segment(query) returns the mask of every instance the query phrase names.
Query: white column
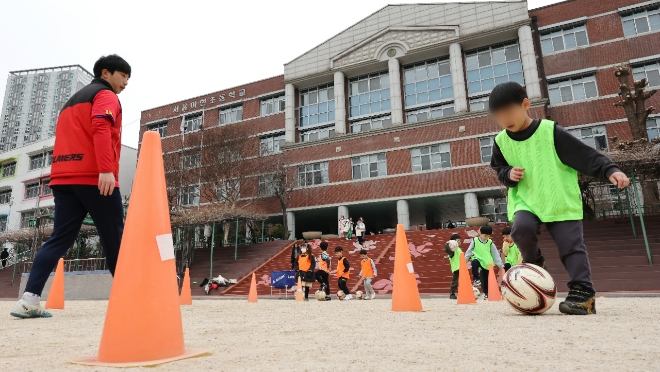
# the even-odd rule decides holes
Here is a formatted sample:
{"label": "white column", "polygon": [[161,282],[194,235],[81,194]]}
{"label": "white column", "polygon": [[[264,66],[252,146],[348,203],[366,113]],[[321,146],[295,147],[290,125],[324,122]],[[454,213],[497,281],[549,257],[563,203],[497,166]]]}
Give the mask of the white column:
{"label": "white column", "polygon": [[291,84],[286,84],[285,87],[285,143],[295,143],[295,128],[296,124],[295,109],[295,87]]}
{"label": "white column", "polygon": [[401,90],[400,77],[400,64],[398,59],[394,58],[390,58],[388,62],[390,89],[390,97],[392,124],[394,125],[403,123],[403,114]]}
{"label": "white column", "polygon": [[462,53],[461,47],[459,43],[454,43],[449,46],[450,56],[450,67],[452,79],[454,98],[454,108],[456,113],[467,111],[467,98]]}
{"label": "white column", "polygon": [[345,77],[343,72],[337,71],[334,75],[334,92],[335,114],[335,134],[346,134],[346,114],[345,81]]}
{"label": "white column", "polygon": [[464,193],[465,214],[465,218],[471,218],[479,216],[479,208],[478,201],[476,193]]}
{"label": "white column", "polygon": [[[338,207],[337,216],[337,221],[339,221],[340,220],[342,216],[346,219],[350,218],[349,217],[349,211],[347,206],[340,206]],[[339,223],[338,225],[338,234],[341,235],[341,231],[339,231]]]}
{"label": "white column", "polygon": [[541,98],[541,90],[537,67],[536,58],[531,28],[530,26],[521,26],[518,30],[519,41],[522,65],[528,98]]}
{"label": "white column", "polygon": [[398,200],[397,203],[397,218],[398,224],[403,224],[405,230],[410,230],[410,223],[408,203],[406,200]]}
{"label": "white column", "polygon": [[290,240],[295,240],[295,216],[294,212],[287,212],[287,228],[290,232],[289,237]]}

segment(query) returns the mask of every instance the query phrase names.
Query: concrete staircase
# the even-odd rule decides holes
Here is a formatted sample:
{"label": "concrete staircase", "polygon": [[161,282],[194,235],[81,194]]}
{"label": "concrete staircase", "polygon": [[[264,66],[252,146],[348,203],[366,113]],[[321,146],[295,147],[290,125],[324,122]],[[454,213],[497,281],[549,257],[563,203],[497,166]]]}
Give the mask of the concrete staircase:
{"label": "concrete staircase", "polygon": [[14,272],[14,266],[8,266],[5,268],[0,270],[0,299],[17,299],[18,295],[21,277],[21,273],[17,271],[15,275],[15,281],[12,287],[12,276]]}

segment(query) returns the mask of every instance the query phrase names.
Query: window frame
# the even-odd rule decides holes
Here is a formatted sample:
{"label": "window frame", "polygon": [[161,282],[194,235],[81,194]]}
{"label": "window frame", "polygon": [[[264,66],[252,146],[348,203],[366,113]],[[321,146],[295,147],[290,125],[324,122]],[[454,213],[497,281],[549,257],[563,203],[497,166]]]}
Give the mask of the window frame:
{"label": "window frame", "polygon": [[[652,32],[660,31],[660,5],[656,4],[652,4],[629,11],[621,15],[621,21],[624,37],[631,37]],[[648,29],[645,31],[637,32],[638,25],[636,21],[643,18]],[[658,17],[657,28],[653,29],[650,21],[653,16]],[[627,32],[631,29],[626,27],[626,22],[630,22],[634,26],[635,32],[631,34]]]}
{"label": "window frame", "polygon": [[[453,101],[452,102],[436,105],[429,106],[412,110],[406,111],[405,115],[406,119],[406,123],[418,122],[440,118],[453,115],[455,114],[455,107]],[[419,115],[426,113],[429,115],[424,119],[420,119]],[[441,112],[441,115],[437,116],[431,114],[435,112]],[[451,111],[451,113],[445,115],[445,111]],[[412,115],[416,115],[414,120],[409,120],[414,116]]]}
{"label": "window frame", "polygon": [[[466,88],[468,97],[471,98],[488,95],[496,85],[505,82],[504,80],[498,82],[497,79],[503,77],[507,77],[507,81],[514,81],[520,83],[523,87],[525,84],[520,47],[518,40],[511,41],[498,44],[494,44],[480,48],[466,51],[464,66],[466,73]],[[501,50],[504,52],[504,61],[497,64],[493,63],[493,53]],[[508,60],[506,55],[507,49],[515,47],[517,51],[517,58]],[[507,74],[495,76],[495,67],[505,65]],[[489,64],[484,64],[482,67],[479,60],[480,56],[485,54],[487,51],[489,55]],[[481,90],[472,92],[470,90],[470,85],[478,81]],[[481,72],[491,67],[492,73],[491,77],[481,77]],[[514,61],[519,63],[519,71],[514,68],[514,72],[509,72],[509,64],[514,65]],[[483,89],[483,81],[492,80],[492,86],[488,89]],[[476,70],[479,74],[479,79],[475,80],[471,80],[470,73]],[[515,74],[521,77],[520,81],[511,79]],[[474,63],[474,60],[477,64],[477,68],[471,68],[470,63]]]}
{"label": "window frame", "polygon": [[[550,104],[551,106],[566,104],[577,103],[594,99],[598,99],[599,95],[598,85],[595,74],[575,76],[569,78],[548,82],[548,89]],[[582,85],[585,98],[575,99],[575,91],[574,87],[578,85]],[[587,84],[592,83],[592,81],[595,91],[595,96],[587,97]],[[563,96],[566,87],[570,89],[571,99],[564,101]],[[553,96],[554,91],[562,102],[555,102]]]}
{"label": "window frame", "polygon": [[196,153],[194,154],[190,154],[182,155],[180,161],[180,166],[182,170],[190,170],[199,168],[202,166],[202,162],[201,153]]}
{"label": "window frame", "polygon": [[[593,126],[584,127],[578,128],[567,128],[567,130],[570,134],[579,139],[584,143],[597,150],[602,150],[609,151],[609,142],[607,136],[607,132],[606,125],[595,125]],[[602,137],[605,142],[605,147],[601,148],[596,147],[597,143],[596,141],[596,137]],[[592,134],[585,136],[582,135],[582,131],[587,129],[591,130]],[[584,140],[588,138],[593,138],[594,146],[592,146]],[[602,133],[593,133],[593,129],[602,129]],[[575,134],[579,131],[579,136]]]}
{"label": "window frame", "polygon": [[152,124],[147,125],[147,131],[154,131],[158,132],[161,138],[165,137],[167,136],[167,132],[168,122],[166,121]]}
{"label": "window frame", "polygon": [[[242,103],[240,104],[223,107],[218,110],[218,125],[222,126],[234,123],[241,122],[243,119],[243,107]],[[227,117],[229,117],[229,121],[227,121]]]}
{"label": "window frame", "polygon": [[[449,57],[445,57],[432,59],[407,65],[403,67],[403,83],[402,92],[404,100],[404,110],[409,110],[431,105],[442,104],[454,101],[453,83]],[[437,76],[429,77],[430,69],[433,65],[437,66]],[[438,87],[433,89],[429,87],[429,81],[438,79]],[[438,99],[431,100],[431,92],[438,90],[440,95]],[[425,78],[419,80],[418,71],[422,67],[424,67]],[[425,92],[428,99],[420,104],[418,99],[420,95],[424,96]],[[415,96],[415,104],[409,104],[409,97]],[[448,77],[449,82],[448,86],[443,85],[443,79],[446,81]],[[444,97],[443,92],[450,92],[450,97]],[[441,70],[446,67],[447,71],[445,74],[440,74]],[[426,85],[426,90],[417,90],[417,88],[422,88]],[[414,76],[414,81],[407,81]],[[413,89],[414,85],[414,92],[408,89]],[[425,82],[425,84],[419,85]]]}
{"label": "window frame", "polygon": [[[647,119],[646,126],[647,136],[649,141],[653,140],[653,138],[651,138],[651,134],[650,130],[654,130],[654,128],[657,132],[657,137],[653,137],[656,138],[660,138],[660,116],[656,115],[657,116],[649,117]],[[649,122],[652,122],[650,121],[655,121],[655,126],[653,126],[649,127]]]}
{"label": "window frame", "polygon": [[[387,175],[387,154],[383,152],[372,154],[362,155],[351,158],[352,174],[352,180],[359,180],[379,177]],[[372,164],[375,164],[376,175],[372,175]],[[356,166],[359,170],[359,177],[356,177]],[[381,174],[381,170],[383,170],[384,174]],[[366,173],[366,176],[362,176]]]}
{"label": "window frame", "polygon": [[[321,185],[329,183],[329,162],[325,161],[326,162],[319,162],[315,163],[303,164],[298,166],[298,187],[308,187]],[[318,183],[317,181],[316,174],[318,173]],[[317,165],[319,169],[314,169]],[[307,182],[311,180],[311,183]]]}
{"label": "window frame", "polygon": [[[388,70],[358,76],[349,79],[348,84],[348,115],[349,121],[358,120],[387,113],[391,113],[391,97],[389,75]],[[371,102],[371,94],[379,91],[380,100]],[[372,90],[371,85],[377,77],[379,82],[379,88]],[[368,89],[364,92],[360,92],[361,82],[366,82]],[[379,103],[379,110],[375,111],[371,111],[371,106],[377,102]],[[369,113],[361,113],[361,106],[369,106]],[[387,91],[387,99],[382,99],[384,91]],[[366,102],[360,102],[362,97],[366,97]],[[387,102],[387,107],[383,109],[385,104],[382,102]],[[357,110],[354,113],[354,108]]]}
{"label": "window frame", "polygon": [[[451,160],[451,148],[450,143],[446,142],[412,148],[410,149],[412,172],[420,172],[438,170],[444,169],[452,167]],[[443,154],[445,154],[449,157],[447,166],[445,166],[445,160],[441,159]],[[440,162],[433,162],[433,155],[440,155]],[[424,169],[424,157],[428,157],[428,169]],[[416,165],[415,158],[419,158],[418,165]],[[426,150],[426,154],[421,153]],[[435,165],[439,163],[439,167]],[[436,151],[433,150],[437,147]],[[416,169],[417,166],[420,169]]]}
{"label": "window frame", "polygon": [[[336,131],[335,126],[336,125],[332,124],[328,126],[319,127],[315,127],[308,130],[302,131],[299,134],[300,142],[311,142],[327,138],[332,138],[336,136]],[[318,134],[317,138],[311,140],[310,137],[314,134]]]}
{"label": "window frame", "polygon": [[[17,163],[16,161],[10,161],[2,164],[2,178],[12,177],[15,176]],[[11,174],[6,174],[6,169],[11,169]]]}
{"label": "window frame", "polygon": [[276,133],[265,136],[260,137],[259,150],[260,156],[266,156],[281,153],[281,146],[285,144],[285,133]]}
{"label": "window frame", "polygon": [[[177,199],[178,205],[186,205],[191,206],[189,205],[195,206],[199,205],[200,199],[200,185],[187,185],[189,186],[184,186],[179,189],[178,195]],[[186,203],[183,202],[185,197]]]}
{"label": "window frame", "polygon": [[[285,110],[286,103],[285,102],[285,94],[280,94],[278,95],[272,96],[265,98],[260,99],[260,116],[268,116],[283,113]],[[268,113],[268,107],[269,103],[272,112]]]}
{"label": "window frame", "polygon": [[41,197],[41,182],[37,181],[37,182],[26,183],[24,187],[24,200],[34,199],[39,197],[40,195]]}
{"label": "window frame", "polygon": [[[332,123],[336,121],[335,113],[334,83],[329,83],[305,89],[299,92],[298,123],[299,128],[305,128]],[[316,103],[308,103],[304,100],[307,94],[307,100],[311,102],[313,93],[316,95]],[[325,91],[326,96],[326,100],[322,102],[320,100],[321,91]],[[320,112],[322,104],[326,105],[325,112]],[[321,121],[323,114],[326,114],[326,121]],[[313,116],[317,116],[316,122],[312,123]],[[312,107],[317,106],[315,112],[312,114]]]}
{"label": "window frame", "polygon": [[[49,151],[31,155],[29,157],[29,164],[28,171],[31,171],[45,168],[51,166],[53,150],[49,150]],[[40,162],[37,166],[36,161]]]}
{"label": "window frame", "polygon": [[[492,151],[495,141],[495,136],[485,136],[487,137],[482,137],[478,138],[480,149],[480,154],[482,163],[485,164],[490,163],[492,158]],[[484,145],[482,144],[482,140],[486,140],[487,139],[490,141],[489,145]],[[490,152],[490,154],[486,155],[484,155],[484,148],[488,148]],[[484,156],[488,158],[488,160],[484,160]]]}
{"label": "window frame", "polygon": [[193,114],[184,116],[183,121],[184,121],[183,126],[183,133],[190,133],[195,132],[201,130],[203,123],[203,113]]}
{"label": "window frame", "polygon": [[21,216],[20,225],[21,228],[26,228],[30,227],[29,222],[34,219],[36,220],[36,211],[34,210],[31,210],[27,211],[20,211]]}
{"label": "window frame", "polygon": [[258,175],[258,197],[270,197],[275,196],[275,188],[273,183],[273,179],[274,175],[270,174]]}
{"label": "window frame", "polygon": [[[388,128],[392,126],[392,122],[391,113],[386,115],[367,118],[360,120],[356,120],[350,123],[350,129],[351,133],[356,133],[365,132],[377,129]],[[374,123],[380,122],[380,127],[374,128]],[[368,124],[369,128],[366,130],[362,130],[363,126]],[[360,129],[356,130],[358,124]]]}
{"label": "window frame", "polygon": [[[469,100],[470,106],[470,112],[479,111],[484,111],[489,110],[489,96],[483,96],[479,97],[475,97]],[[482,108],[477,109],[476,110],[474,106],[480,105],[478,104],[482,104]]]}
{"label": "window frame", "polygon": [[[541,49],[542,55],[548,55],[565,51],[573,50],[590,44],[589,40],[588,31],[586,27],[586,23],[578,23],[541,33],[540,36]],[[577,34],[584,31],[586,42],[586,44],[579,45]],[[567,48],[567,44],[566,40],[569,35],[573,35],[573,39],[575,40],[575,46]],[[556,50],[554,49],[555,45],[554,40],[559,37],[561,37],[562,49]],[[551,45],[552,51],[545,51],[545,45]],[[550,42],[545,44],[544,42]]]}
{"label": "window frame", "polygon": [[[648,84],[647,88],[652,87],[660,87],[660,60],[655,60],[653,61],[647,61],[643,63],[636,64],[632,67],[633,75],[633,80],[641,80],[641,75],[642,73],[646,79],[647,77]],[[657,71],[657,84],[652,86],[648,76],[650,71]],[[646,69],[650,66],[656,67],[652,69]],[[654,76],[654,81],[656,78]]]}
{"label": "window frame", "polygon": [[6,188],[1,190],[0,191],[0,205],[8,204],[11,202],[12,196],[12,188]]}

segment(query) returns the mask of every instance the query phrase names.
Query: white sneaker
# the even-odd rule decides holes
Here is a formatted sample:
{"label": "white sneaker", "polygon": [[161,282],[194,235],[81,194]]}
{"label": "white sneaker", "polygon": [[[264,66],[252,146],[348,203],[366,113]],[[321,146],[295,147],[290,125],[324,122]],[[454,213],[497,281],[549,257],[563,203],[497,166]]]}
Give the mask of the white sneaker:
{"label": "white sneaker", "polygon": [[10,313],[10,315],[20,318],[48,318],[52,317],[52,314],[46,311],[40,304],[36,305],[29,305],[24,299],[20,299],[16,304]]}
{"label": "white sneaker", "polygon": [[376,295],[374,292],[370,297],[369,299],[372,300],[376,297]]}
{"label": "white sneaker", "polygon": [[354,298],[353,295],[350,294],[346,296],[345,299],[346,300],[352,300]]}

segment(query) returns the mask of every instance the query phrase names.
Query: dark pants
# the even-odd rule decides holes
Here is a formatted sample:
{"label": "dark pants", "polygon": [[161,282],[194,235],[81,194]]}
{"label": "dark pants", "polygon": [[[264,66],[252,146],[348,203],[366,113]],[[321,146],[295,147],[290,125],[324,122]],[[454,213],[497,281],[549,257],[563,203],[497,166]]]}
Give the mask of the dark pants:
{"label": "dark pants", "polygon": [[347,286],[347,279],[345,278],[339,278],[338,282],[338,286],[340,290],[341,290],[346,294],[344,295],[349,295],[350,293],[350,292]]}
{"label": "dark pants", "polygon": [[450,293],[456,293],[458,287],[459,275],[459,270],[457,270],[453,272],[452,280],[450,289]]}
{"label": "dark pants", "polygon": [[95,224],[101,244],[105,253],[107,266],[111,274],[114,275],[123,231],[123,212],[122,201],[119,189],[115,188],[112,195],[104,196],[100,194],[97,186],[85,185],[62,185],[52,187],[55,205],[55,213],[54,228],[50,238],[36,254],[28,280],[25,291],[40,295],[50,274],[57,265],[58,261],[75,242],[85,216],[89,213]]}
{"label": "dark pants", "polygon": [[324,288],[325,293],[328,295],[330,294],[329,277],[329,273],[325,271],[321,270],[317,270],[315,274],[316,278],[316,279]]}
{"label": "dark pants", "polygon": [[471,272],[472,270],[473,281],[480,280],[479,272],[480,266],[480,264],[478,260],[473,260],[472,263]]}
{"label": "dark pants", "polygon": [[[590,290],[594,290],[591,278],[590,264],[583,238],[583,226],[581,220],[544,223],[547,229],[557,246],[560,259],[571,279],[568,283],[569,288],[573,285],[578,284]],[[536,215],[527,211],[518,211],[515,215],[515,221],[511,233],[511,237],[518,246],[524,261],[529,262],[535,262],[543,256],[538,246],[538,237],[540,233],[540,227],[542,223]]]}
{"label": "dark pants", "polygon": [[361,235],[357,236],[357,240],[360,245],[363,245],[364,243],[364,231]]}

